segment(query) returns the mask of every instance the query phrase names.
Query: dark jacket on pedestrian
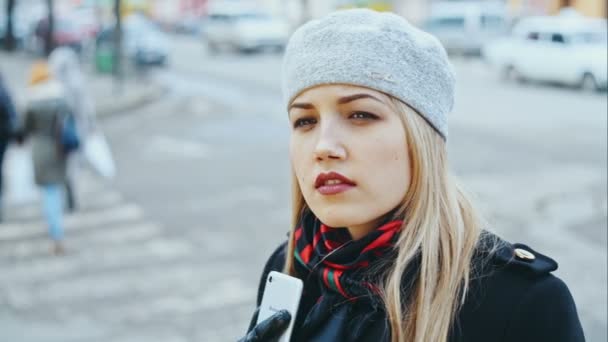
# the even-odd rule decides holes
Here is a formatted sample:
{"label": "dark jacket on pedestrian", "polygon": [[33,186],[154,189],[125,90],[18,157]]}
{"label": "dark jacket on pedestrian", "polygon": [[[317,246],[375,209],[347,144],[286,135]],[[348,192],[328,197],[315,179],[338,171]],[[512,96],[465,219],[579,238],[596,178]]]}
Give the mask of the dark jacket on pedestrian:
{"label": "dark jacket on pedestrian", "polygon": [[15,108],[12,100],[9,94],[8,90],[3,82],[1,75],[0,76],[0,145],[6,145],[11,138],[14,131],[15,126],[16,114]]}
{"label": "dark jacket on pedestrian", "polygon": [[[489,233],[484,232],[485,241],[499,242],[493,251],[481,242],[472,260],[475,272],[470,282],[470,287],[464,304],[457,314],[450,335],[449,342],[538,342],[542,341],[561,342],[581,342],[585,340],[572,296],[564,282],[550,273],[557,269],[557,263],[550,258],[533,250],[526,245],[506,243]],[[390,341],[390,331],[383,305],[378,299],[349,301],[328,290],[318,278],[304,279],[304,289],[292,336],[292,341]],[[282,243],[272,254],[265,266],[258,290],[257,305],[260,305],[267,276],[270,271],[282,271],[286,257],[286,243]],[[318,300],[320,296],[325,296],[323,301]],[[319,303],[324,303],[324,307],[319,307]],[[327,296],[333,299],[328,301]]]}
{"label": "dark jacket on pedestrian", "polygon": [[32,143],[32,152],[35,180],[38,185],[64,184],[67,176],[66,163],[67,157],[60,145],[60,126],[70,111],[65,99],[62,86],[56,81],[50,79],[32,86],[29,90],[24,121],[23,133]]}

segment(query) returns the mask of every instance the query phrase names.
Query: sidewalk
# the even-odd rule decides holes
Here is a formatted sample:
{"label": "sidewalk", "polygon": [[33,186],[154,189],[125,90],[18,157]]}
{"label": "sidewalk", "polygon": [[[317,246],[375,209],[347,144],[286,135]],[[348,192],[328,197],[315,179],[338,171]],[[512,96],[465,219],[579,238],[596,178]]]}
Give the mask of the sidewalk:
{"label": "sidewalk", "polygon": [[[102,119],[109,116],[120,114],[158,99],[166,91],[162,85],[147,81],[143,78],[125,77],[122,84],[117,84],[111,76],[96,73],[91,65],[84,65],[86,78],[90,90],[94,95],[97,119]],[[26,85],[30,66],[35,61],[35,57],[22,52],[17,52],[10,54],[0,50],[0,71],[18,109],[22,108],[24,100],[24,92]]]}

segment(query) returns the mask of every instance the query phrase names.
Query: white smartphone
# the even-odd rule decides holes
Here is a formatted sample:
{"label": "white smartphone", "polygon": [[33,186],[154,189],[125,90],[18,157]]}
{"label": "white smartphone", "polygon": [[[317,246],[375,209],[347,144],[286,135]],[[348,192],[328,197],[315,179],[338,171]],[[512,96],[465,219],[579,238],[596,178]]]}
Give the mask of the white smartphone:
{"label": "white smartphone", "polygon": [[267,278],[264,293],[262,299],[259,313],[257,323],[259,323],[281,310],[286,309],[291,315],[291,320],[287,329],[284,334],[280,337],[279,342],[290,342],[292,331],[296,317],[304,283],[300,279],[275,271],[271,271]]}

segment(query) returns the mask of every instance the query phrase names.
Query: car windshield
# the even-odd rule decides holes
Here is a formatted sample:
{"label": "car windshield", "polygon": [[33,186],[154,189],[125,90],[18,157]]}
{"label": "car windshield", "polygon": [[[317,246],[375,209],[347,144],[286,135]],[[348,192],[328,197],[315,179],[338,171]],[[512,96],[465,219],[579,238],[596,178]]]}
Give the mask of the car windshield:
{"label": "car windshield", "polygon": [[427,27],[431,29],[436,29],[463,28],[465,25],[465,17],[459,17],[455,16],[453,17],[441,17],[433,18],[427,23]]}
{"label": "car windshield", "polygon": [[573,34],[572,38],[574,42],[580,43],[595,44],[607,44],[608,40],[608,36],[607,31],[598,31],[596,32],[580,32]]}
{"label": "car windshield", "polygon": [[143,34],[156,31],[157,29],[155,25],[150,21],[142,17],[138,16],[134,16],[127,19],[125,23],[125,30],[133,34]]}
{"label": "car windshield", "polygon": [[481,25],[484,27],[490,28],[501,27],[505,25],[505,21],[503,17],[494,15],[483,15],[481,18]]}
{"label": "car windshield", "polygon": [[258,13],[246,13],[238,15],[234,17],[239,20],[254,21],[266,21],[271,20],[271,16],[266,14]]}

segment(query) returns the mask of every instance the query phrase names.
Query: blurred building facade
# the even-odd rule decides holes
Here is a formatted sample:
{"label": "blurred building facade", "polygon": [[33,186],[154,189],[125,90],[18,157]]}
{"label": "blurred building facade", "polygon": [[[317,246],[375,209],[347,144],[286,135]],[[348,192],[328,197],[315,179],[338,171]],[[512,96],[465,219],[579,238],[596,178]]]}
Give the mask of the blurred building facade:
{"label": "blurred building facade", "polygon": [[268,8],[271,12],[285,17],[296,26],[300,23],[312,18],[317,18],[337,9],[357,7],[365,7],[383,11],[392,11],[404,17],[413,23],[418,24],[428,17],[432,4],[443,1],[458,2],[500,2],[505,4],[513,17],[536,15],[556,15],[562,8],[570,7],[584,15],[592,17],[607,17],[608,9],[608,0],[249,0],[249,2],[257,2],[264,8]]}
{"label": "blurred building facade", "polygon": [[570,7],[587,16],[598,17],[602,17],[606,18],[608,13],[608,1],[604,0],[551,0],[550,14],[556,14],[559,10],[566,7]]}
{"label": "blurred building facade", "polygon": [[419,22],[427,15],[430,2],[427,0],[249,0],[252,1],[257,1],[263,8],[267,8],[275,14],[280,15],[285,17],[295,26],[310,19],[318,18],[338,9],[361,7],[369,8],[380,11],[390,11],[395,12],[405,17],[412,22]]}
{"label": "blurred building facade", "polygon": [[559,11],[565,8],[572,8],[585,16],[605,18],[608,16],[608,0],[508,0],[507,3],[512,13],[517,16],[538,15],[554,15],[559,13]]}
{"label": "blurred building facade", "polygon": [[206,14],[209,1],[207,0],[148,0],[149,11],[150,16],[161,23],[170,24],[174,24],[180,21],[189,20],[193,20],[201,17]]}

